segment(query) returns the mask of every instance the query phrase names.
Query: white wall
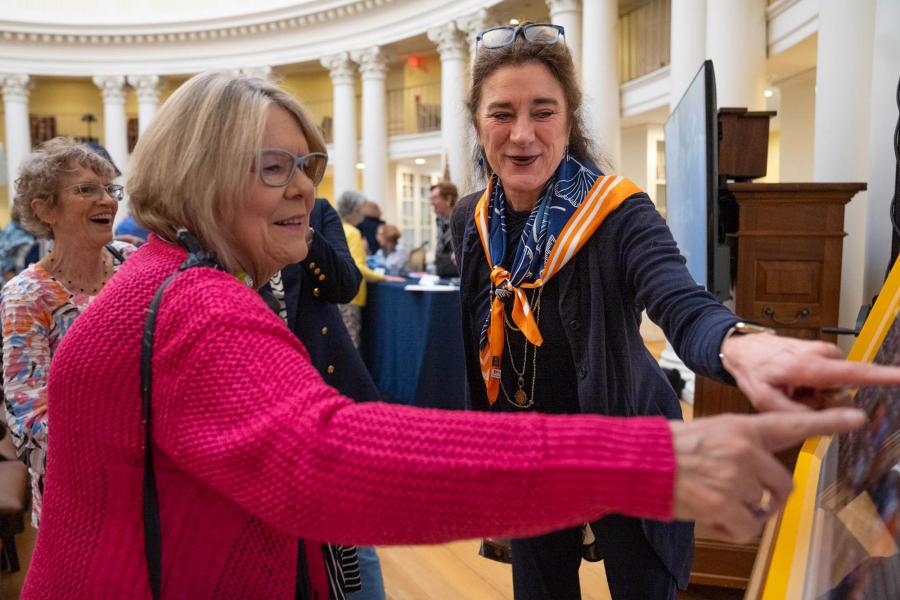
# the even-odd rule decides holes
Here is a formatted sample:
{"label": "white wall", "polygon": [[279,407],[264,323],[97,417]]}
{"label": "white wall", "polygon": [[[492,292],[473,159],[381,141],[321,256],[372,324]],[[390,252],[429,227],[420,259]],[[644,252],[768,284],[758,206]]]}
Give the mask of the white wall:
{"label": "white wall", "polygon": [[807,182],[813,179],[813,161],[815,106],[815,89],[816,71],[813,69],[777,83],[780,93],[780,105],[778,109],[780,125],[779,144],[779,181],[784,182]]}
{"label": "white wall", "polygon": [[648,186],[647,141],[647,125],[640,125],[622,129],[621,136],[621,156],[619,173],[632,181],[642,189],[646,190]]}

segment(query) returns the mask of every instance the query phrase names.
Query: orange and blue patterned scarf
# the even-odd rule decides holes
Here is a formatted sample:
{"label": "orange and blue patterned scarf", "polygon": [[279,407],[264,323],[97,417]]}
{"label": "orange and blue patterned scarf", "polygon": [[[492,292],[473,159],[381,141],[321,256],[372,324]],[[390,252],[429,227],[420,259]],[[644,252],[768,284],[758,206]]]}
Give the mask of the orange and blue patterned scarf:
{"label": "orange and blue patterned scarf", "polygon": [[491,273],[491,305],[485,319],[480,338],[480,365],[490,404],[495,403],[499,390],[502,357],[505,341],[503,318],[505,295],[513,298],[512,318],[530,343],[539,347],[543,340],[524,290],[541,287],[561,270],[591,237],[603,220],[627,198],[642,190],[623,177],[605,176],[592,164],[574,159],[567,154],[547,184],[528,218],[514,255],[507,259],[506,202],[502,184],[494,174],[475,209],[475,221]]}

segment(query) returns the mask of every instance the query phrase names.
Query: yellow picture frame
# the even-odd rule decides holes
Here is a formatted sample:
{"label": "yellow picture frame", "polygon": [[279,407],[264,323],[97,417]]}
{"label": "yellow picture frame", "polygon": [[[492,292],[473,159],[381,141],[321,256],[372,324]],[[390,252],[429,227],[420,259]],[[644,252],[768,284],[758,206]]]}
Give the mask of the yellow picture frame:
{"label": "yellow picture frame", "polygon": [[[802,597],[808,571],[817,495],[822,460],[831,442],[831,437],[818,437],[806,440],[799,454],[793,476],[794,490],[781,513],[769,522],[763,534],[753,571],[745,595],[745,600],[782,600]],[[888,276],[868,317],[848,356],[849,360],[872,362],[900,311],[900,261],[896,261]]]}

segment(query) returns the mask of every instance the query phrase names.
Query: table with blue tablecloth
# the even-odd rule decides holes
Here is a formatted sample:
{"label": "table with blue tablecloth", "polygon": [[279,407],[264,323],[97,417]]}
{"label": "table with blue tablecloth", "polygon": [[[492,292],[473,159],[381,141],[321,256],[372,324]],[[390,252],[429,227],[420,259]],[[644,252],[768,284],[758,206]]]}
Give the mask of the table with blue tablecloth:
{"label": "table with blue tablecloth", "polygon": [[380,282],[367,284],[367,305],[363,311],[362,351],[364,360],[385,400],[422,407],[463,409],[465,402],[465,367],[461,329],[460,302],[458,290],[446,291],[410,291],[405,289],[406,283]]}

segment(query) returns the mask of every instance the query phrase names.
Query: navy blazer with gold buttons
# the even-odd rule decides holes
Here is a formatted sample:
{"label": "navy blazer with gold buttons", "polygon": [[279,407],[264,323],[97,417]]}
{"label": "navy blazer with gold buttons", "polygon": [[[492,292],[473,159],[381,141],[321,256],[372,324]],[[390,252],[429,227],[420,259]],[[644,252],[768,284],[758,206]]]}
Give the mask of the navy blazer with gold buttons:
{"label": "navy blazer with gold buttons", "polygon": [[327,199],[317,198],[310,218],[310,225],[315,231],[307,256],[302,262],[287,266],[282,271],[289,328],[297,335],[309,352],[311,361],[326,382],[344,395],[357,401],[380,400],[380,395],[358,351],[354,346],[341,318],[337,304],[350,302],[357,293],[362,277],[355,265],[347,244],[340,218]]}

